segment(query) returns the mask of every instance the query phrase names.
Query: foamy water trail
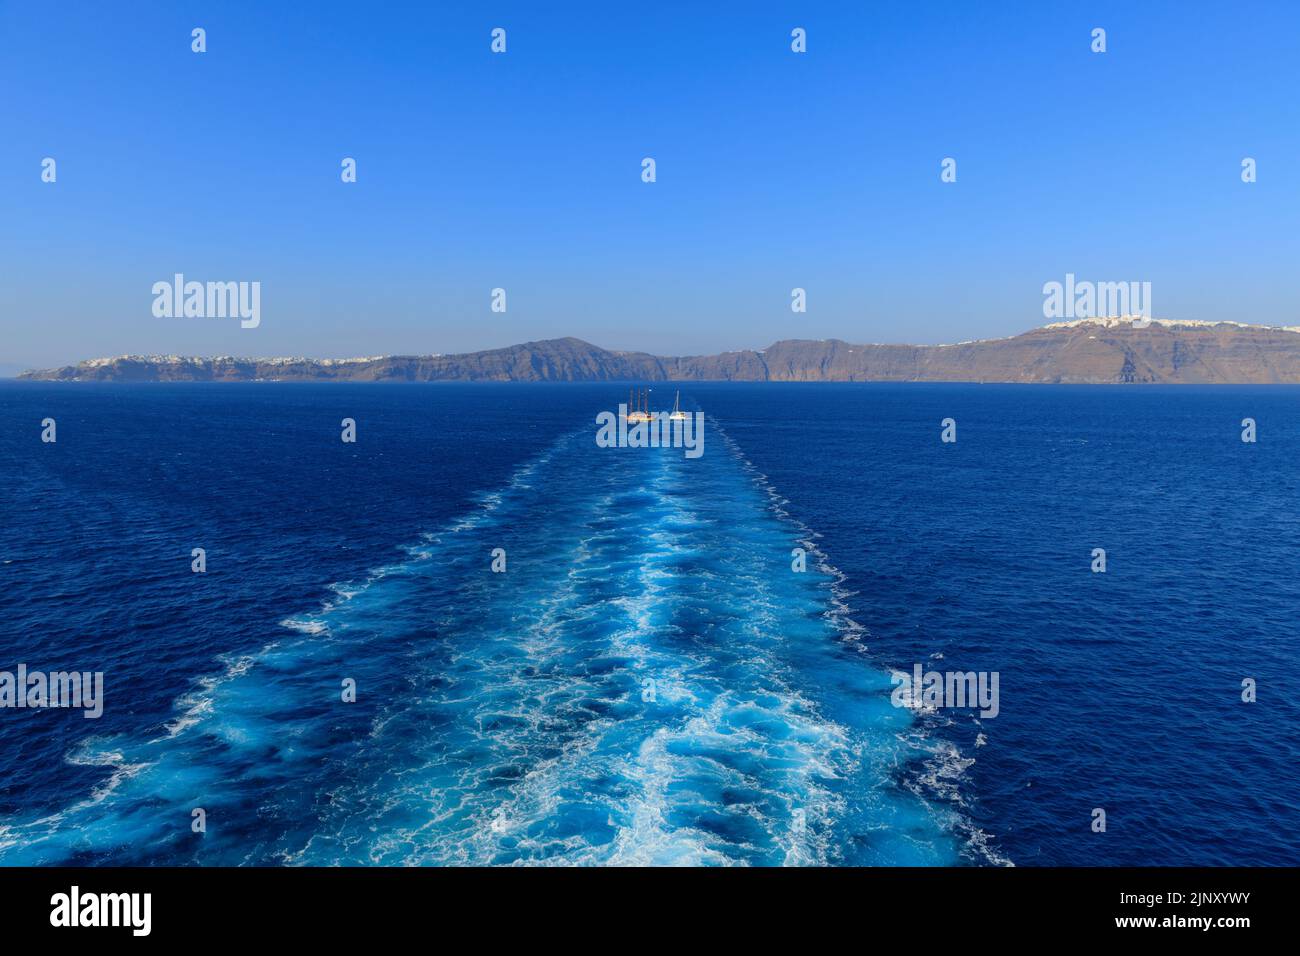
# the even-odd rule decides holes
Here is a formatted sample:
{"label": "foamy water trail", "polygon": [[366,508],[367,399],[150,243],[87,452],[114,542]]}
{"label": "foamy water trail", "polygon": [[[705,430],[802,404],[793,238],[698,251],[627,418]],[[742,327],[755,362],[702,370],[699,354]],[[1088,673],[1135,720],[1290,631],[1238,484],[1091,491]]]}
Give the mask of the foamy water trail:
{"label": "foamy water trail", "polygon": [[[406,559],[333,589],[336,595],[314,614],[286,608],[281,637],[254,655],[232,659],[177,703],[178,715],[150,739],[97,741],[79,757],[116,768],[109,787],[55,815],[0,825],[0,861],[7,862],[391,863],[396,864],[916,864],[956,862],[962,845],[951,817],[902,784],[911,763],[924,756],[911,715],[888,705],[889,679],[862,655],[862,631],[845,616],[834,570],[814,548],[814,534],[785,515],[778,495],[719,431],[700,460],[670,449],[600,449],[585,429],[563,439],[451,525],[407,549]],[[796,545],[813,549],[807,573],[792,571],[790,552]],[[192,807],[204,807],[209,831],[194,835],[189,825]],[[490,571],[493,548],[507,551],[507,572]],[[357,703],[340,701],[342,680],[356,681]]]}

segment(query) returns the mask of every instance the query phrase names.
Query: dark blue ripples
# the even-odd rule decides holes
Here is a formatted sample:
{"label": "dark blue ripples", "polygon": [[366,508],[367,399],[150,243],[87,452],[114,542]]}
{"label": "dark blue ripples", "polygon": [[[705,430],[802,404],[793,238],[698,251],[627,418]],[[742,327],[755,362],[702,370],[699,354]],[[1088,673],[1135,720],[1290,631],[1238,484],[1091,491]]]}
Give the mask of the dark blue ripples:
{"label": "dark blue ripples", "polygon": [[[1294,767],[1300,754],[1300,703],[1293,692],[1300,655],[1300,389],[1282,387],[827,386],[750,390],[702,385],[691,394],[720,418],[746,421],[730,430],[749,458],[791,502],[787,507],[823,535],[819,543],[846,576],[850,614],[869,628],[871,649],[890,666],[1001,672],[1002,713],[990,721],[947,713],[932,721],[929,732],[956,745],[962,756],[930,776],[930,783],[950,792],[1007,857],[1021,864],[1132,865],[1292,864],[1299,850],[1300,788]],[[939,422],[950,415],[958,421],[958,443],[939,443]],[[1239,441],[1245,416],[1259,422],[1259,443]],[[1259,702],[1241,703],[1242,678],[1258,680]],[[1107,574],[1089,572],[1094,547],[1107,550]],[[1095,806],[1109,814],[1105,835],[1089,827]]]}
{"label": "dark blue ripples", "polygon": [[[688,397],[712,416],[703,459],[688,462],[679,451],[595,448],[593,414],[617,403],[619,389],[600,386],[72,386],[12,384],[0,387],[0,452],[6,520],[0,539],[0,667],[104,669],[109,701],[99,722],[64,711],[0,711],[0,862],[225,863],[1285,863],[1296,851],[1295,686],[1296,448],[1300,448],[1300,397],[1289,389],[1094,389],[951,386],[692,386]],[[990,720],[951,710],[919,718],[889,705],[889,667],[1000,671],[1003,713]],[[792,574],[790,548],[815,542],[829,564]],[[1261,443],[1242,446],[1236,425],[1247,414],[1261,421]],[[958,445],[938,443],[940,418],[958,418]],[[1239,703],[1241,676],[1260,681],[1260,703]],[[208,574],[189,573],[189,549],[208,548]],[[59,419],[59,444],[40,444],[39,421]],[[1108,574],[1087,572],[1092,547],[1108,549]],[[359,444],[338,441],[341,418],[358,420]],[[1108,809],[1108,833],[1089,831],[1092,807]],[[508,573],[489,572],[492,548],[508,550]],[[208,811],[208,833],[189,832],[194,806]],[[357,680],[357,703],[339,702],[341,678]]]}

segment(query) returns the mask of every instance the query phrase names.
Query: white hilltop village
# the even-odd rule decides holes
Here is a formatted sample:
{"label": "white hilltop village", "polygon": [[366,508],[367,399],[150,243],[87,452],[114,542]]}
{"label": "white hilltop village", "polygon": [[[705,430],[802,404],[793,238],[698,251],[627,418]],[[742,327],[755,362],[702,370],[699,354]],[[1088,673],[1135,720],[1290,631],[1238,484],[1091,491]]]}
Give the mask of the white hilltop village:
{"label": "white hilltop village", "polygon": [[1211,321],[1180,319],[1145,318],[1141,316],[1125,315],[1123,316],[1096,318],[1083,318],[1049,323],[1043,326],[1044,329],[1068,329],[1091,325],[1107,328],[1114,328],[1146,322],[1168,328],[1184,327],[1191,328],[1212,328],[1218,326],[1228,326],[1245,329],[1264,329],[1300,333],[1300,326],[1281,326],[1258,323],[1248,323],[1226,320]]}
{"label": "white hilltop village", "polygon": [[[226,355],[209,357],[154,354],[124,354],[118,356],[94,358],[78,363],[85,368],[102,368],[118,362],[132,362],[156,364],[205,366],[211,364],[240,363],[254,363],[283,366],[308,363],[328,367],[381,361],[392,356],[383,355],[337,359],[316,359],[303,356],[259,357]],[[439,357],[439,353],[432,353],[428,357]]]}

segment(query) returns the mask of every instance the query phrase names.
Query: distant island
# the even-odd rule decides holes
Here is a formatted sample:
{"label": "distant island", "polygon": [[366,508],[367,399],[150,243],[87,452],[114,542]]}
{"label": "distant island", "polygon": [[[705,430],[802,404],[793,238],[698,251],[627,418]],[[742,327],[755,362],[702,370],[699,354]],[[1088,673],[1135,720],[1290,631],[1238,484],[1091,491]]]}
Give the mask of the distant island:
{"label": "distant island", "polygon": [[154,382],[194,381],[489,382],[714,381],[833,382],[948,382],[1105,384],[1300,384],[1300,328],[1155,319],[1144,327],[1125,317],[1055,323],[1011,337],[939,346],[852,344],[838,340],[782,340],[763,350],[744,350],[705,356],[668,357],[605,349],[572,337],[462,354],[344,359],[129,356],[93,359],[62,368],[23,372],[22,380]]}

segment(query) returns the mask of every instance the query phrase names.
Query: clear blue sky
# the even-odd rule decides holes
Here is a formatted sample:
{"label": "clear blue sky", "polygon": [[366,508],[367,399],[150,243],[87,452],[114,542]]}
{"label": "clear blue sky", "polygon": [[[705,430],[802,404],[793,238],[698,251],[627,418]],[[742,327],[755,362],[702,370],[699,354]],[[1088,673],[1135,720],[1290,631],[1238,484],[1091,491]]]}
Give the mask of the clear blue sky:
{"label": "clear blue sky", "polygon": [[[609,347],[679,354],[763,346],[785,336],[892,342],[944,342],[1011,334],[1042,323],[1042,283],[1065,277],[1151,281],[1156,316],[1300,324],[1295,277],[1300,256],[1300,5],[1293,3],[1156,3],[516,4],[164,2],[40,4],[0,1],[0,366],[45,366],[128,352],[335,356],[462,351],[569,334]],[[194,279],[261,281],[262,326],[245,331],[234,320],[154,318],[150,287],[179,271]],[[359,183],[339,182],[342,157],[358,159]],[[789,311],[793,286],[809,290],[806,316]],[[808,29],[808,54],[789,51],[792,27]],[[958,159],[958,183],[939,182],[940,160]],[[641,157],[657,159],[658,183],[640,182]],[[507,288],[508,313],[489,311],[489,291]],[[508,30],[508,53],[492,55],[489,31]],[[190,52],[192,27],[207,28],[208,53]],[[42,157],[58,160],[58,183],[40,182]],[[1257,158],[1259,182],[1241,183],[1240,161]],[[1090,52],[1090,30],[1106,28],[1108,53]]]}

